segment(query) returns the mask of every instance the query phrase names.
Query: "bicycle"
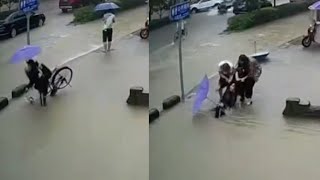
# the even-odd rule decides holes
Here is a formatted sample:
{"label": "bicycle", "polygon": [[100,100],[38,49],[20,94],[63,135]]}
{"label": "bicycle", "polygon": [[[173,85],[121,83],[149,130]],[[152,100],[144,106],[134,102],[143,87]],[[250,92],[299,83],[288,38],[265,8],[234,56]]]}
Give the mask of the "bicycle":
{"label": "bicycle", "polygon": [[[65,66],[58,68],[56,66],[52,72],[53,75],[52,76],[49,80],[49,89],[50,96],[54,96],[57,92],[58,90],[63,89],[68,86],[72,87],[71,86],[70,83],[72,79],[73,75],[73,70],[70,68],[66,66]],[[66,74],[70,74],[69,78],[67,78],[69,77],[62,72],[66,72]]]}

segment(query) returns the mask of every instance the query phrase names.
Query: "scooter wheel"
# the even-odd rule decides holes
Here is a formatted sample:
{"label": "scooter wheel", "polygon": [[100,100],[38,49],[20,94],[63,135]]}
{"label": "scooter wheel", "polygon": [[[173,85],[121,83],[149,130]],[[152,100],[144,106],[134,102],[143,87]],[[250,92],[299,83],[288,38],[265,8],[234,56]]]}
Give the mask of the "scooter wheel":
{"label": "scooter wheel", "polygon": [[310,47],[312,42],[310,38],[307,36],[303,38],[302,41],[302,45],[305,47]]}
{"label": "scooter wheel", "polygon": [[147,39],[149,35],[149,31],[146,29],[142,29],[140,32],[140,37],[143,39]]}

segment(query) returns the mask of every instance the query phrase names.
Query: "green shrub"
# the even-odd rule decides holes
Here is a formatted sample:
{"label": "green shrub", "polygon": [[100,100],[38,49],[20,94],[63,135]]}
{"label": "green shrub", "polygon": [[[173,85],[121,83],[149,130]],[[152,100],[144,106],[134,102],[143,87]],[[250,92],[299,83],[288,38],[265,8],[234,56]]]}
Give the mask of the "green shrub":
{"label": "green shrub", "polygon": [[287,17],[291,15],[292,15],[308,10],[308,8],[309,4],[305,3],[292,3],[290,4],[284,4],[277,6],[277,9],[279,9],[279,13],[278,13],[281,19],[283,17]]}
{"label": "green shrub", "polygon": [[228,30],[238,31],[250,28],[254,26],[269,22],[277,19],[291,16],[308,10],[308,6],[312,4],[315,1],[308,1],[310,2],[300,3],[290,3],[281,5],[274,8],[272,7],[263,8],[259,10],[252,11],[252,12],[235,16],[232,17],[228,19]]}
{"label": "green shrub", "polygon": [[[98,2],[103,2],[105,1],[96,0],[95,1],[91,1],[91,2],[93,5],[82,7],[75,10],[74,13],[73,12],[75,18],[74,18],[73,22],[82,24],[83,23],[84,23],[95,20],[102,17],[104,13],[103,11],[99,12],[95,12],[94,10],[95,4],[100,3]],[[127,10],[145,4],[145,0],[112,0],[109,2],[113,2],[118,5],[119,5],[120,8],[119,11]]]}
{"label": "green shrub", "polygon": [[119,6],[122,8],[119,10],[124,10],[137,7],[138,6],[143,5],[145,4],[145,0],[117,0],[115,3],[119,2]]}
{"label": "green shrub", "polygon": [[81,23],[83,23],[95,20],[99,18],[99,16],[94,10],[94,6],[87,6],[79,8],[74,11],[74,22]]}

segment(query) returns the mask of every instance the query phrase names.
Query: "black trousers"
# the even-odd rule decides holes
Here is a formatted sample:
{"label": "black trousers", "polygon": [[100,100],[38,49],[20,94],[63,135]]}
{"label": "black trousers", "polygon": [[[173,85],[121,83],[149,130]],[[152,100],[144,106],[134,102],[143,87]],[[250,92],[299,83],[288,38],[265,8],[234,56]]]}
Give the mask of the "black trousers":
{"label": "black trousers", "polygon": [[244,98],[252,98],[253,94],[253,88],[255,84],[255,82],[254,78],[249,77],[243,82],[240,81],[236,82],[236,91],[237,95],[241,97],[241,101],[244,101]]}
{"label": "black trousers", "polygon": [[252,98],[253,92],[253,88],[255,84],[255,82],[254,78],[249,77],[247,78],[246,79],[244,83],[245,87],[244,93],[246,98]]}

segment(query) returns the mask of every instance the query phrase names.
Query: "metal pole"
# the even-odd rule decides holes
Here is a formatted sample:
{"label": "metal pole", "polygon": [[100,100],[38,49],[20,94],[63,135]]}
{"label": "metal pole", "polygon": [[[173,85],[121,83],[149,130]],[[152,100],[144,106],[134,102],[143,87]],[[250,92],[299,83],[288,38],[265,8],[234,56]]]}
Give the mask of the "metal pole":
{"label": "metal pole", "polygon": [[182,56],[182,23],[183,23],[181,19],[179,22],[179,25],[180,23],[178,30],[179,28],[179,63],[180,77],[181,93],[181,97],[183,103],[185,99],[184,88],[183,75],[183,71]]}
{"label": "metal pole", "polygon": [[30,45],[30,18],[31,14],[29,12],[26,14],[27,18],[27,45]]}

